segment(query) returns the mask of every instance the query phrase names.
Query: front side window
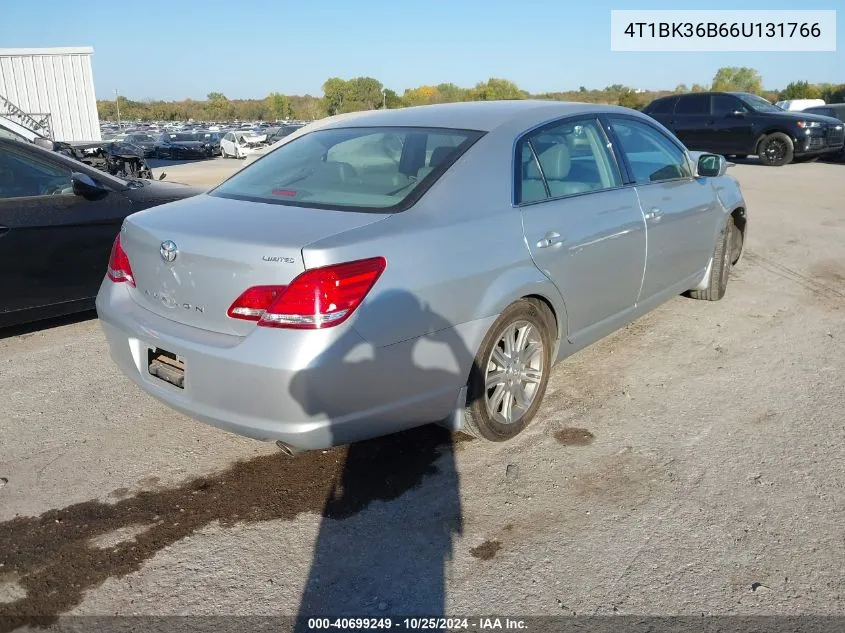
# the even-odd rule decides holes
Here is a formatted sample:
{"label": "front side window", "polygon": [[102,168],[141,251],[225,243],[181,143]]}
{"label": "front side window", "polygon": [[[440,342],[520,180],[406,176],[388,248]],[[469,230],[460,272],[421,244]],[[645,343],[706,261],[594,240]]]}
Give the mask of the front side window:
{"label": "front side window", "polygon": [[484,133],[475,131],[434,128],[361,128],[319,129],[285,144],[244,169],[212,191],[212,195],[298,206],[369,211],[398,211],[408,207],[462,154]]}
{"label": "front side window", "polygon": [[711,114],[723,116],[736,112],[746,112],[747,110],[740,100],[734,97],[727,95],[713,95],[711,101]]}
{"label": "front side window", "polygon": [[629,119],[612,118],[611,123],[612,129],[619,140],[620,148],[627,159],[636,182],[640,184],[692,177],[692,172],[684,151],[675,144],[664,134],[649,124]]}
{"label": "front side window", "polygon": [[517,179],[517,203],[534,202],[548,197],[553,198],[611,188],[621,185],[621,176],[607,146],[607,142],[597,120],[593,119],[570,120],[537,130],[520,140],[517,149],[517,157],[519,161]]}
{"label": "front side window", "polygon": [[71,173],[70,169],[60,166],[23,152],[14,151],[3,148],[0,152],[0,198],[11,198],[41,196],[72,193]]}

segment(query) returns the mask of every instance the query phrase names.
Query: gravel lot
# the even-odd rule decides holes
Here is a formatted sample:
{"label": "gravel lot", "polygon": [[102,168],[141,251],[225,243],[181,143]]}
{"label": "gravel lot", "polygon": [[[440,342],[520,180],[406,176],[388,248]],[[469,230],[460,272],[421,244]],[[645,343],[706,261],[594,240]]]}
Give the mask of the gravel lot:
{"label": "gravel lot", "polygon": [[[731,168],[745,189],[751,224],[747,256],[734,272],[725,300],[711,304],[678,297],[624,330],[572,357],[554,371],[541,415],[525,433],[510,443],[497,445],[463,439],[432,427],[335,450],[285,458],[274,448],[201,425],[160,405],[120,376],[110,361],[97,321],[92,315],[0,334],[0,614],[352,613],[358,615],[410,614],[845,614],[845,532],[845,311],[845,165],[816,163],[769,169],[750,162]],[[168,180],[211,186],[240,164],[221,160],[167,166]]]}

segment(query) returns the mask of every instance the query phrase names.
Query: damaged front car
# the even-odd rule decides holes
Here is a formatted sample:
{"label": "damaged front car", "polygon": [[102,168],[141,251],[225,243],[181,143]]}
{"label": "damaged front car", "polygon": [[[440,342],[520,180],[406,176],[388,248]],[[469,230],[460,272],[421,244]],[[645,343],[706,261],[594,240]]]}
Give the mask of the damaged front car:
{"label": "damaged front car", "polygon": [[[124,142],[102,141],[100,142],[52,142],[53,150],[106,173],[124,179],[154,179],[152,171],[144,156],[145,152],[143,148]],[[162,173],[158,179],[163,179],[166,174]]]}
{"label": "damaged front car", "polygon": [[[145,158],[147,149],[124,141],[105,140],[101,141],[54,141],[12,119],[0,116],[0,137],[33,144],[76,160],[93,168],[119,178],[130,179],[154,179],[153,173]],[[166,174],[162,173],[158,179],[163,179]]]}

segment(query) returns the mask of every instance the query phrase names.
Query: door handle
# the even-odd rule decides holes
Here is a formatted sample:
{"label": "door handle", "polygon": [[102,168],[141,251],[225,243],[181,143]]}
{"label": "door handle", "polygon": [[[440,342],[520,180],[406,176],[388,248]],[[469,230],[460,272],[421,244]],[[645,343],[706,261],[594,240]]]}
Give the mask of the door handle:
{"label": "door handle", "polygon": [[545,235],[543,239],[539,240],[536,244],[537,248],[546,248],[560,244],[563,240],[563,237],[559,233],[552,231],[548,231]]}
{"label": "door handle", "polygon": [[659,222],[663,215],[663,213],[660,209],[656,208],[652,208],[652,209],[645,213],[644,216],[647,221],[650,220],[655,222]]}
{"label": "door handle", "polygon": [[6,226],[0,225],[0,236],[2,236],[6,234],[10,231],[10,228]]}

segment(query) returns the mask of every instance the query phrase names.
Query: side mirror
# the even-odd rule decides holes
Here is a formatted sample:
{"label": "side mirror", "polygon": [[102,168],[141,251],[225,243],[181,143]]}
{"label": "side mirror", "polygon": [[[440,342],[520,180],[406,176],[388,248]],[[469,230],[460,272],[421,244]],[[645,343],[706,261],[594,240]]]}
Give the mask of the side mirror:
{"label": "side mirror", "polygon": [[728,164],[724,156],[704,153],[699,157],[697,165],[697,176],[702,177],[716,177],[723,176],[726,172]]}
{"label": "side mirror", "polygon": [[78,172],[74,172],[70,175],[74,194],[90,200],[94,200],[102,198],[108,194],[109,190],[105,187],[101,185],[85,173]]}
{"label": "side mirror", "polygon": [[740,110],[733,110],[729,115],[730,117],[739,118],[744,118],[746,115],[746,113]]}

